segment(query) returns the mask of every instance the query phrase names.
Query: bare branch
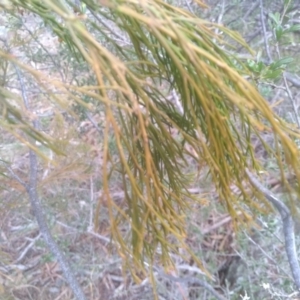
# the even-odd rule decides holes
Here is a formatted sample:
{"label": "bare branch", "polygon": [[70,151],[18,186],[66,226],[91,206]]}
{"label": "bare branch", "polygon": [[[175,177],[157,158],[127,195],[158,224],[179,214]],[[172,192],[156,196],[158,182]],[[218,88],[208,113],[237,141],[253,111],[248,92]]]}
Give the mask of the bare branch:
{"label": "bare branch", "polygon": [[[300,119],[298,113],[298,108],[292,94],[288,84],[287,81],[287,76],[284,72],[283,75],[284,85],[289,98],[292,105],[295,117],[297,122],[298,128],[300,128]],[[277,43],[276,50],[279,57],[281,57],[280,52],[278,44]]]}
{"label": "bare branch", "polygon": [[265,48],[269,61],[272,61],[272,57],[270,51],[268,41],[266,29],[264,18],[264,14],[263,1],[261,0],[259,0],[260,8],[260,14],[262,29],[264,38]]}
{"label": "bare branch", "polygon": [[[31,206],[38,224],[41,233],[45,241],[53,255],[54,255],[59,263],[64,275],[66,280],[71,288],[74,294],[78,300],[87,300],[66,258],[61,251],[53,238],[45,219],[43,210],[37,191],[37,183],[38,167],[37,156],[33,150],[29,150],[29,160],[30,164],[29,179],[29,184],[22,183],[26,188],[31,204]],[[27,96],[23,79],[20,72],[18,68],[14,64],[17,74],[18,78],[21,88],[22,95],[25,106],[28,111],[29,108],[29,102]],[[33,120],[33,126],[36,130],[37,126],[37,120]],[[21,184],[22,181],[14,176]]]}
{"label": "bare branch", "polygon": [[297,121],[298,128],[300,128],[300,120],[298,112],[298,107],[297,109],[296,103],[293,97],[287,82],[287,79],[285,75],[283,73],[283,78],[286,90],[289,98],[292,105],[295,117]]}
{"label": "bare branch", "polygon": [[278,211],[280,213],[283,225],[283,230],[285,241],[285,246],[288,259],[292,273],[294,281],[299,292],[300,290],[300,271],[295,244],[294,225],[293,219],[291,214],[289,208],[274,195],[258,181],[254,175],[246,168],[246,172],[252,184],[258,191],[262,193],[269,202],[273,204],[273,205]]}
{"label": "bare branch", "polygon": [[288,81],[294,86],[300,88],[300,78],[299,78],[292,74],[287,72],[284,72],[284,75],[287,80]]}

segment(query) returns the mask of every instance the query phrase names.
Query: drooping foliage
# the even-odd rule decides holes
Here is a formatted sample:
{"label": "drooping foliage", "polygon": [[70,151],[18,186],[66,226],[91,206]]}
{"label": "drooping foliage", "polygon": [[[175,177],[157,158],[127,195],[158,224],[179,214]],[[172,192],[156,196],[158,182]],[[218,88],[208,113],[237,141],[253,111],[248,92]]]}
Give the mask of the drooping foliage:
{"label": "drooping foliage", "polygon": [[[13,16],[22,19],[21,14],[30,14],[32,18],[38,16],[57,38],[60,48],[65,50],[75,62],[86,67],[82,80],[63,81],[35,68],[20,57],[9,53],[7,49],[0,49],[1,60],[17,66],[24,72],[29,73],[49,100],[63,111],[81,117],[99,110],[105,117],[101,133],[103,156],[102,170],[98,173],[102,181],[102,193],[96,209],[95,229],[103,198],[108,203],[111,232],[114,241],[118,243],[120,253],[128,265],[133,261],[135,266],[144,269],[146,260],[149,264],[158,255],[165,265],[171,264],[170,252],[186,247],[185,240],[185,218],[191,203],[200,200],[189,192],[189,183],[200,173],[206,172],[217,189],[220,197],[235,220],[248,218],[249,211],[255,212],[263,208],[262,204],[250,198],[255,191],[247,186],[248,179],[244,168],[263,168],[255,158],[251,139],[264,131],[274,132],[275,140],[274,148],[264,145],[268,153],[275,158],[283,176],[286,168],[300,180],[298,148],[292,139],[299,137],[299,132],[276,116],[251,81],[251,71],[233,54],[235,46],[243,46],[250,51],[239,35],[219,25],[200,19],[186,11],[168,4],[163,0],[129,1],[81,1],[80,7],[64,1],[23,1],[12,1],[5,9]],[[1,88],[1,126],[21,138],[20,130],[60,155],[69,155],[57,146],[59,142],[56,137],[35,130],[28,124],[33,115],[27,115],[22,109],[22,95],[14,93],[4,83]],[[118,207],[111,197],[110,178],[117,172],[121,178],[127,208]],[[112,161],[109,144],[112,137],[116,143],[118,163]],[[124,235],[121,229],[124,220],[131,226],[130,234]],[[231,190],[232,184],[239,187],[242,197],[236,197]],[[191,160],[196,167],[192,173],[187,171]]]}

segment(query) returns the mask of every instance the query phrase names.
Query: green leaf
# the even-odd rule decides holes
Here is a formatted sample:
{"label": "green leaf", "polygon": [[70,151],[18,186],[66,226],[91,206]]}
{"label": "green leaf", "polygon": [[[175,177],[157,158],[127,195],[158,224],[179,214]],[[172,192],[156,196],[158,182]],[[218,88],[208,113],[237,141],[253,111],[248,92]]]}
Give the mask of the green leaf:
{"label": "green leaf", "polygon": [[269,17],[273,20],[276,25],[280,25],[280,13],[278,12],[274,13],[276,14],[271,13],[270,12]]}
{"label": "green leaf", "polygon": [[276,69],[284,67],[285,69],[286,65],[287,65],[294,61],[294,58],[290,57],[286,57],[281,59],[280,59],[277,61],[271,64],[270,67],[271,70],[276,70]]}
{"label": "green leaf", "polygon": [[275,27],[275,36],[277,41],[279,41],[283,35],[284,33],[283,27],[280,25],[279,25]]}
{"label": "green leaf", "polygon": [[276,79],[282,74],[282,70],[280,69],[276,69],[278,70],[268,70],[263,76],[264,79]]}
{"label": "green leaf", "polygon": [[297,25],[294,25],[289,28],[285,29],[285,32],[291,32],[300,31],[300,24],[295,24]]}

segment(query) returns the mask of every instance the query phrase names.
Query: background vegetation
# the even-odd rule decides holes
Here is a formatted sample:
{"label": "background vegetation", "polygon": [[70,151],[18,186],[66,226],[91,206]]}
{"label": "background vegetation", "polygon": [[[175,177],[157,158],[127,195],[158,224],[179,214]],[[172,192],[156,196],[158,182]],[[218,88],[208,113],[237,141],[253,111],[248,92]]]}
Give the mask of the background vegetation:
{"label": "background vegetation", "polygon": [[[280,216],[274,210],[269,198],[282,201],[288,215],[292,212],[298,233],[299,129],[298,111],[299,65],[299,5],[290,1],[207,1],[206,5],[197,1],[128,1],[74,1],[2,1],[0,18],[1,120],[1,241],[0,299],[73,299],[133,299],[297,299],[297,282],[288,265]],[[255,181],[257,170],[261,181]],[[279,198],[272,198],[270,190]]]}

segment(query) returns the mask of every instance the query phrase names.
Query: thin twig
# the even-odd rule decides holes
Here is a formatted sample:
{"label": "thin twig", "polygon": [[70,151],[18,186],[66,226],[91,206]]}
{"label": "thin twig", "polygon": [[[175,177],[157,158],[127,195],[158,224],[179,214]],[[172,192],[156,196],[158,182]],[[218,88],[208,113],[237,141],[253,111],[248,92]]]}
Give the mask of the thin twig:
{"label": "thin twig", "polygon": [[25,248],[21,254],[16,260],[14,263],[15,264],[20,263],[24,258],[28,252],[34,245],[36,241],[40,238],[41,234],[40,232]]}
{"label": "thin twig", "polygon": [[189,1],[187,0],[185,0],[185,2],[189,11],[193,14],[195,14],[193,10],[190,5]]}
{"label": "thin twig", "polygon": [[[298,128],[300,128],[300,120],[298,112],[298,108],[292,94],[288,84],[287,81],[287,76],[284,72],[283,75],[284,84],[285,88],[288,95],[288,97],[291,103],[293,108],[294,114],[295,117],[297,122]],[[278,55],[278,57],[281,57],[279,47],[277,43],[276,47],[276,51]]]}
{"label": "thin twig", "polygon": [[10,167],[7,167],[7,169],[10,173],[13,178],[17,181],[26,189],[27,189],[27,183],[22,180]]}
{"label": "thin twig", "polygon": [[100,134],[102,133],[100,127],[98,125],[95,121],[90,114],[91,113],[86,112],[85,114],[89,120],[95,128]]}
{"label": "thin twig", "polygon": [[[272,263],[277,266],[278,264],[262,247],[258,244],[244,231],[245,236],[246,236],[251,243],[262,252],[264,256],[268,258]],[[286,271],[279,267],[279,268],[283,274],[284,273],[287,277],[288,278],[290,278],[290,276]]]}
{"label": "thin twig", "polygon": [[259,0],[260,6],[260,15],[262,28],[264,40],[265,46],[265,48],[269,61],[272,61],[272,57],[270,51],[268,41],[266,29],[264,18],[264,14],[263,1],[261,0]]}
{"label": "thin twig", "polygon": [[[114,242],[110,239],[99,234],[94,232],[92,228],[88,228],[86,232],[83,232],[89,234],[93,236],[106,243],[107,244],[109,243],[114,244]],[[60,221],[55,222],[59,225],[61,225],[63,227],[76,232],[81,232],[79,230]]]}
{"label": "thin twig", "polygon": [[222,20],[225,12],[225,0],[223,0],[222,3],[222,9],[220,13],[219,12],[218,20],[218,24],[220,25],[222,24]]}
{"label": "thin twig", "polygon": [[89,224],[88,228],[90,229],[93,228],[93,217],[94,213],[93,209],[94,201],[94,184],[92,176],[90,176],[90,205],[89,220]]}
{"label": "thin twig", "polygon": [[[244,16],[243,19],[245,19],[249,16],[250,16],[251,13],[258,7],[259,3],[260,2],[257,2],[253,4],[253,5],[247,12]],[[248,2],[247,5],[249,5]]]}
{"label": "thin twig", "polygon": [[292,273],[294,281],[299,292],[300,290],[300,269],[298,261],[295,243],[294,224],[292,216],[288,207],[282,202],[258,181],[254,175],[246,168],[246,173],[250,181],[255,188],[264,195],[267,200],[277,209],[281,216],[282,221],[283,225],[283,230],[285,241],[285,246],[288,259]]}
{"label": "thin twig", "polygon": [[297,123],[299,129],[300,127],[300,120],[298,112],[298,108],[297,108],[296,104],[289,87],[288,85],[286,76],[283,73],[284,86],[285,84],[286,91],[287,93],[293,108],[294,113]]}
{"label": "thin twig", "polygon": [[173,276],[173,275],[166,274],[166,273],[160,270],[156,270],[158,274],[159,275],[164,278],[168,279],[174,282],[181,283],[185,283],[194,284],[202,287],[210,293],[218,300],[226,300],[223,296],[218,293],[213,287],[204,280],[199,279],[194,277],[181,277],[181,278]]}
{"label": "thin twig", "polygon": [[[247,10],[246,14],[242,17],[241,16],[235,17],[235,18],[231,20],[227,23],[226,24],[227,27],[232,23],[236,21],[242,19],[245,23],[246,21],[246,20],[252,13],[257,7],[259,4],[259,2],[255,2],[257,3],[254,3],[252,7],[248,10]],[[247,6],[249,5],[247,2]]]}

